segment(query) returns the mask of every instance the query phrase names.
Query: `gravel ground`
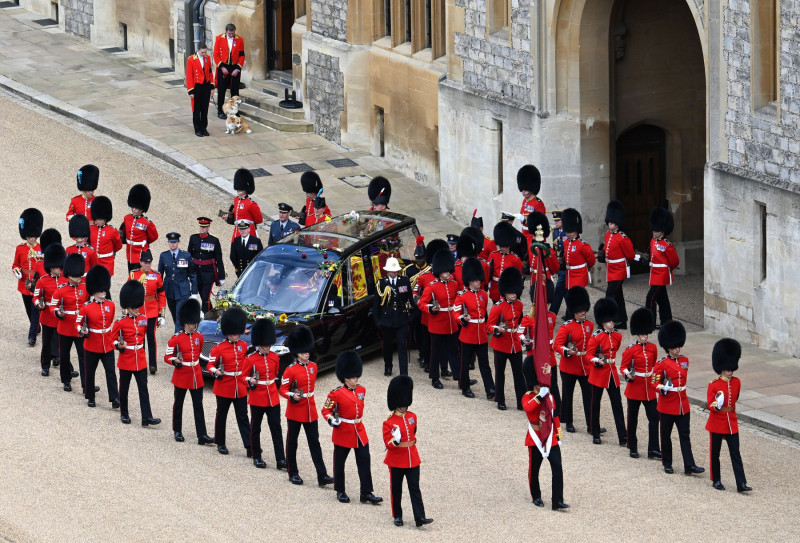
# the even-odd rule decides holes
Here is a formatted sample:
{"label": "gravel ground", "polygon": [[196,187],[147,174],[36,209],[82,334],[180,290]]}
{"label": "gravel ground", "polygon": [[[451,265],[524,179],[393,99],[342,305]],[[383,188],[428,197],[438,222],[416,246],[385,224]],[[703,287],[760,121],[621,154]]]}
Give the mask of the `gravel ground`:
{"label": "gravel ground", "polygon": [[[752,494],[737,495],[727,454],[723,453],[722,478],[729,491],[713,491],[707,476],[665,475],[656,461],[630,459],[616,444],[608,403],[603,403],[603,423],[610,431],[602,446],[594,446],[586,433],[566,434],[563,446],[566,500],[573,508],[558,513],[532,506],[526,483],[525,417],[516,411],[498,412],[491,401],[461,398],[450,380],[440,392],[432,388],[414,363],[411,372],[418,382],[413,409],[421,419],[422,492],[432,525],[416,531],[406,495],[406,528],[391,525],[387,469],[382,464],[380,428],[387,413],[382,365],[376,358],[366,363],[362,380],[368,390],[366,424],[372,443],[374,491],[387,500],[382,506],[336,503],[334,490],[315,487],[309,454],[301,438],[298,460],[307,485],[296,488],[274,469],[270,452],[264,454],[270,468],[256,471],[239,444],[232,414],[229,418],[229,457],[194,443],[190,408],[185,409],[186,443],[175,443],[170,428],[172,393],[169,367],[163,366],[149,384],[153,410],[165,424],[145,429],[136,424],[139,413],[135,392],[131,396],[132,426],[121,425],[118,413],[102,400],[96,409],[88,409],[78,393],[63,393],[56,376],[40,377],[37,350],[25,345],[25,314],[10,273],[0,287],[6,306],[0,348],[5,354],[5,379],[0,380],[0,541],[141,541],[208,540],[251,541],[265,534],[294,540],[373,541],[395,536],[410,540],[478,541],[491,539],[522,540],[525,533],[545,531],[552,540],[635,541],[677,540],[732,541],[790,539],[800,528],[795,481],[800,455],[796,442],[744,426],[741,433],[742,452]],[[19,239],[14,227],[21,209],[35,205],[44,212],[46,224],[67,233],[64,215],[69,197],[75,193],[74,172],[84,163],[93,162],[101,168],[99,193],[111,197],[117,207],[114,224],[122,218],[127,189],[136,182],[148,183],[154,196],[150,214],[162,235],[153,252],[165,250],[164,233],[174,230],[193,232],[197,214],[213,213],[228,198],[199,185],[194,179],[108,139],[39,111],[22,110],[0,95],[0,108],[17,113],[0,119],[4,153],[0,154],[0,181],[11,202],[2,212],[8,235],[2,237],[2,250],[9,260]],[[698,410],[691,419],[695,455],[699,464],[708,467],[708,437],[703,428],[706,416]],[[324,455],[331,471],[332,448],[328,426],[319,427]],[[339,384],[329,372],[320,377],[317,388],[321,394]],[[359,495],[353,460],[347,468],[350,497]],[[211,429],[215,403],[208,387],[205,396],[206,419]],[[112,288],[117,293],[125,275],[121,256]],[[549,505],[549,469],[543,468],[544,501]],[[229,231],[227,226],[211,230],[224,239]],[[163,329],[158,340],[164,345],[168,332]]]}

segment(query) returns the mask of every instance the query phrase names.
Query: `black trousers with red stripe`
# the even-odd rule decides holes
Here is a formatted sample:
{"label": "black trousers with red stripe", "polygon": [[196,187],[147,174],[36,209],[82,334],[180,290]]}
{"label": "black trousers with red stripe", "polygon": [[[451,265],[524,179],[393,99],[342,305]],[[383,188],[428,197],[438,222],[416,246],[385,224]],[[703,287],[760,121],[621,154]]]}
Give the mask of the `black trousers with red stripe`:
{"label": "black trousers with red stripe", "polygon": [[136,381],[141,412],[143,419],[152,417],[152,412],[150,404],[149,393],[147,385],[147,369],[132,371],[124,370],[120,369],[119,385],[120,399],[120,415],[129,416],[128,403],[128,394],[132,377]]}
{"label": "black trousers with red stripe", "polygon": [[620,442],[627,441],[627,433],[621,399],[620,388],[612,379],[607,389],[593,385],[591,385],[592,393],[591,431],[594,438],[600,438],[600,410],[603,391],[607,390],[611,405],[618,437]]}
{"label": "black trousers with red stripe", "polygon": [[207,434],[203,404],[203,386],[196,389],[185,389],[174,386],[173,423],[173,432],[182,432],[182,418],[184,401],[187,391],[191,394],[197,437],[200,438]]}
{"label": "black trousers with red stripe", "polygon": [[522,372],[522,352],[508,353],[494,350],[495,382],[496,387],[495,400],[498,404],[505,404],[505,374],[506,362],[509,362],[511,367],[516,399],[516,405],[517,409],[522,410],[522,405],[521,400],[526,391],[525,381]]}
{"label": "black trousers with red stripe", "polygon": [[74,343],[76,351],[81,385],[85,389],[85,366],[84,359],[83,338],[75,336],[67,336],[59,334],[58,337],[59,341],[60,379],[63,384],[71,383],[73,367],[70,359],[71,347]]}
{"label": "black trousers with red stripe", "polygon": [[[563,475],[562,460],[559,445],[553,445],[547,458],[550,464],[552,475],[552,503],[563,503]],[[537,446],[529,446],[529,486],[532,499],[541,499],[541,489],[539,483],[539,472],[543,461],[543,457]]]}
{"label": "black trousers with red stripe", "polygon": [[420,465],[412,468],[389,467],[390,475],[390,484],[392,516],[395,518],[403,518],[402,503],[402,494],[403,480],[405,479],[408,487],[414,518],[419,519],[425,518],[425,511],[419,486],[420,472]]}
{"label": "black trousers with red stripe", "polygon": [[582,396],[582,400],[587,430],[591,432],[591,386],[588,382],[588,376],[576,375],[561,371],[561,377],[563,383],[561,409],[559,410],[561,423],[565,425],[573,425],[573,402],[574,390],[576,382],[580,385]]}
{"label": "black trousers with red stripe", "polygon": [[643,401],[627,399],[628,417],[628,425],[627,429],[628,441],[628,447],[631,452],[638,452],[638,445],[637,432],[639,408],[643,404],[648,422],[648,445],[647,450],[649,454],[655,451],[660,451],[659,444],[659,418],[657,410],[657,399]]}
{"label": "black trousers with red stripe", "polygon": [[681,451],[684,463],[684,468],[687,469],[696,465],[693,456],[690,438],[690,414],[686,413],[681,415],[676,415],[660,413],[660,427],[662,454],[662,465],[666,467],[672,467],[673,455],[673,449],[671,439],[671,434],[673,426],[677,427]]}
{"label": "black trousers with red stripe", "polygon": [[276,462],[277,461],[285,460],[284,445],[281,424],[281,413],[280,404],[273,406],[261,406],[251,405],[251,444],[254,459],[262,459],[261,438],[261,430],[263,418],[266,416],[268,426],[271,434]]}
{"label": "black trousers with red stripe", "polygon": [[157,317],[153,317],[147,319],[146,340],[148,351],[149,368],[157,368],[157,343],[156,339]]}
{"label": "black trousers with red stripe", "polygon": [[119,396],[115,364],[114,350],[104,353],[98,353],[86,350],[84,353],[85,369],[85,396],[87,400],[95,401],[95,380],[98,364],[102,364],[105,373],[106,383],[108,390],[108,402],[119,401]]}
{"label": "black trousers with red stripe", "polygon": [[606,293],[606,298],[614,299],[617,302],[618,310],[616,322],[619,323],[627,324],[628,319],[623,290],[623,280],[618,280],[616,281],[608,281]]}
{"label": "black trousers with red stripe", "polygon": [[334,445],[333,466],[334,487],[337,492],[345,492],[345,462],[351,450],[354,452],[360,483],[360,493],[362,496],[373,492],[373,484],[371,474],[369,444],[361,444],[359,441],[359,445],[355,448],[344,447],[339,445]]}
{"label": "black trousers with red stripe", "polygon": [[660,325],[672,319],[671,307],[667,291],[667,285],[652,285],[647,293],[645,306],[651,311],[655,320],[656,312],[656,306],[658,306],[658,312],[660,319]]}
{"label": "black trousers with red stripe", "polygon": [[51,365],[52,355],[52,343],[53,337],[57,335],[56,328],[42,324],[41,326],[42,332],[42,337],[40,361],[42,370],[49,370]]}
{"label": "black trousers with red stripe", "polygon": [[742,485],[746,484],[746,479],[744,471],[742,459],[739,448],[739,434],[722,434],[710,432],[710,456],[711,470],[710,477],[712,481],[721,481],[720,470],[720,457],[722,441],[724,440],[727,442],[730,455],[736,483],[738,485]]}
{"label": "black trousers with red stripe", "polygon": [[450,366],[450,370],[455,378],[460,374],[460,354],[458,336],[458,332],[450,334],[444,334],[430,333],[430,340],[431,345],[430,349],[431,355],[429,362],[429,378],[433,380],[440,380],[440,368],[442,373],[447,371],[448,361]]}
{"label": "black trousers with red stripe", "polygon": [[489,364],[488,351],[488,343],[478,344],[473,344],[461,342],[461,371],[459,379],[461,389],[464,390],[470,388],[470,379],[469,370],[470,364],[475,357],[477,357],[479,370],[481,375],[486,394],[494,393],[495,386]]}
{"label": "black trousers with red stripe", "polygon": [[215,423],[215,441],[217,445],[226,446],[226,422],[229,409],[233,404],[238,427],[245,449],[251,448],[250,437],[251,430],[247,410],[247,397],[231,398],[217,396],[217,409]]}
{"label": "black trousers with red stripe", "polygon": [[306,439],[310,450],[311,457],[317,472],[318,482],[327,475],[327,471],[324,461],[319,441],[318,420],[310,422],[301,422],[287,419],[286,457],[287,463],[287,469],[289,477],[299,474],[296,458],[298,443],[298,439],[301,428],[305,430]]}

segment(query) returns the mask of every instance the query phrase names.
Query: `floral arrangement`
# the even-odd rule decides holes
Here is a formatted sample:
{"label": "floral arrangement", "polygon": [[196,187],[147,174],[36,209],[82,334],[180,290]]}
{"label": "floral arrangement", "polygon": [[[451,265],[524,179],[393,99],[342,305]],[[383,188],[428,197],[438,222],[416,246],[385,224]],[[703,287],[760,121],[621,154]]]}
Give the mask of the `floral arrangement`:
{"label": "floral arrangement", "polygon": [[400,249],[403,247],[402,240],[397,236],[391,236],[393,237],[381,239],[377,244],[379,251],[385,253],[392,253],[399,254]]}
{"label": "floral arrangement", "polygon": [[342,265],[342,261],[335,262],[330,260],[325,260],[319,263],[318,267],[324,277],[329,277],[337,273]]}
{"label": "floral arrangement", "polygon": [[286,324],[290,322],[288,315],[284,313],[277,315],[255,304],[242,304],[229,295],[216,298],[215,305],[216,310],[224,311],[232,307],[238,307],[244,311],[249,322],[254,322],[259,319],[264,318],[271,320],[274,324]]}
{"label": "floral arrangement", "polygon": [[353,210],[343,218],[342,221],[343,224],[347,224],[351,222],[356,222],[358,221],[360,217],[358,213],[354,210]]}

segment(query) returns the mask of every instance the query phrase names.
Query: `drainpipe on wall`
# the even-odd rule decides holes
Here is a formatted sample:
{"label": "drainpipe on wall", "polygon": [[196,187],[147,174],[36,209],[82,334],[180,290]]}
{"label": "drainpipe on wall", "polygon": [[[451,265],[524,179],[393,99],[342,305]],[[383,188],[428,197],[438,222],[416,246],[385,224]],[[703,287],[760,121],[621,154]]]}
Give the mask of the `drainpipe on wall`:
{"label": "drainpipe on wall", "polygon": [[194,0],[193,12],[194,44],[194,48],[196,52],[198,43],[205,41],[205,18],[203,14],[203,9],[207,0]]}
{"label": "drainpipe on wall", "polygon": [[187,58],[196,52],[197,46],[204,39],[203,35],[205,31],[205,21],[202,15],[202,10],[207,0],[184,0],[185,20],[185,49]]}

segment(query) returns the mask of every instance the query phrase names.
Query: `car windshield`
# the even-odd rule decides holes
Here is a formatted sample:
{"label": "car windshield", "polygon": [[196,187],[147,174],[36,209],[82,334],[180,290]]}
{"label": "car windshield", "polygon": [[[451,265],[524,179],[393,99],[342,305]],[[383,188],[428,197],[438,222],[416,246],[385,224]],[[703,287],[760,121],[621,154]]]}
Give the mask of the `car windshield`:
{"label": "car windshield", "polygon": [[405,217],[388,212],[353,211],[348,214],[335,217],[328,222],[317,223],[280,239],[279,244],[320,247],[334,251],[343,251],[358,241],[401,222]]}
{"label": "car windshield", "polygon": [[249,305],[276,313],[314,313],[318,310],[320,298],[325,290],[327,279],[331,274],[330,268],[338,263],[339,257],[336,253],[311,248],[279,244],[267,248],[251,263],[231,291],[230,296],[240,304]]}

